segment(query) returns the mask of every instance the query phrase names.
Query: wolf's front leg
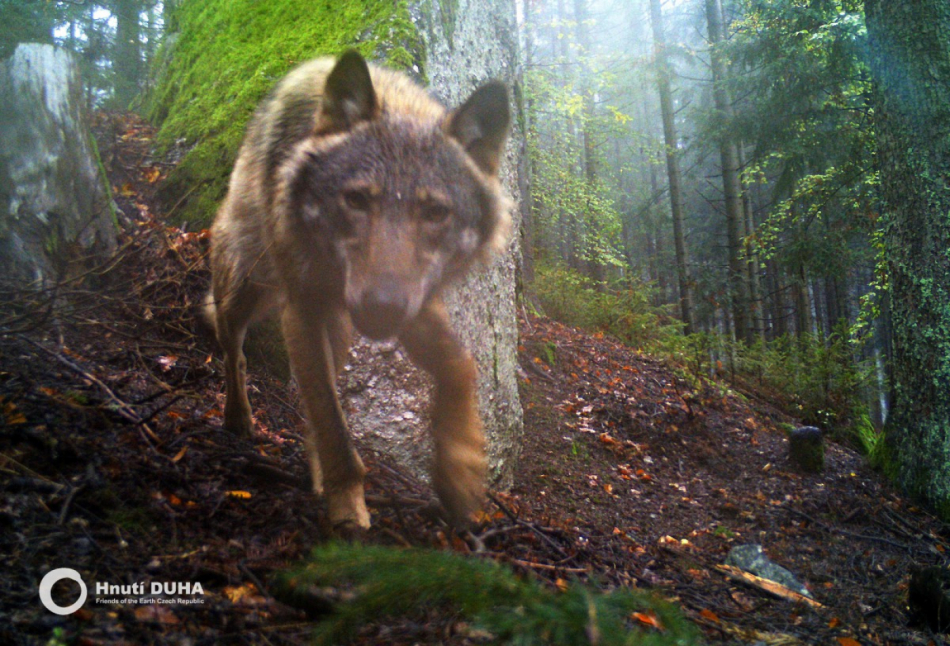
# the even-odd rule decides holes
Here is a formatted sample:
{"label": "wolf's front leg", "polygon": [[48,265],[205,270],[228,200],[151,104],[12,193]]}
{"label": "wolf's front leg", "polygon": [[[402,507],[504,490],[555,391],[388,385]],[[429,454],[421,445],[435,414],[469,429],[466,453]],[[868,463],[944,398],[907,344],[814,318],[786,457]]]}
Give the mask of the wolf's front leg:
{"label": "wolf's front leg", "polygon": [[365,469],[350,440],[342,410],[336,395],[334,353],[345,352],[344,344],[337,336],[340,326],[339,314],[332,312],[321,312],[290,302],[284,308],[281,319],[284,337],[293,373],[300,389],[307,415],[309,436],[307,446],[310,455],[315,489],[319,492],[321,478],[323,492],[327,499],[330,523],[337,529],[345,529],[345,525],[354,525],[359,528],[369,528],[370,520],[364,497],[364,483]]}
{"label": "wolf's front leg", "polygon": [[433,485],[443,505],[454,523],[463,526],[471,520],[472,513],[479,509],[484,498],[486,473],[485,442],[478,410],[476,392],[477,367],[473,358],[457,339],[450,325],[443,303],[438,299],[433,299],[400,338],[413,361],[432,375],[436,383],[432,414],[432,428],[435,450],[433,473]]}

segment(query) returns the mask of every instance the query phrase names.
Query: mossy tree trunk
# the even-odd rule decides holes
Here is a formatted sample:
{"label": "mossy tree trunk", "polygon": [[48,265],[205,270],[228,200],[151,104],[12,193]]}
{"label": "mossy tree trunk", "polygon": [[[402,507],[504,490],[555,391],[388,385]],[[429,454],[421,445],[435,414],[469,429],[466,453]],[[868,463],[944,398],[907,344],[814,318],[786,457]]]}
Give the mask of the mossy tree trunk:
{"label": "mossy tree trunk", "polygon": [[882,220],[890,293],[890,310],[893,329],[892,406],[886,428],[887,445],[892,449],[899,480],[911,491],[929,501],[946,517],[950,517],[950,182],[950,4],[940,0],[866,0],[866,9],[871,69],[877,86],[874,96],[883,207]]}

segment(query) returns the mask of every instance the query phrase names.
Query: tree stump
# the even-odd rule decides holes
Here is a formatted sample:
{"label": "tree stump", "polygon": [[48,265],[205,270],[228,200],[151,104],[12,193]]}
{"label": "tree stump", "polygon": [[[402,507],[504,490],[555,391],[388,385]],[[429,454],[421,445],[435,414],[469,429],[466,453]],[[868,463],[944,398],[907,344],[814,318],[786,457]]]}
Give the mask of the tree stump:
{"label": "tree stump", "polygon": [[75,61],[67,51],[43,44],[20,44],[10,58],[0,64],[0,269],[5,277],[27,282],[46,283],[64,272],[70,262],[115,249],[115,232],[98,160],[86,117],[85,96]]}
{"label": "tree stump", "polygon": [[795,429],[789,436],[789,458],[792,463],[804,471],[814,473],[822,471],[824,467],[824,450],[822,433],[820,429],[816,427],[807,426]]}

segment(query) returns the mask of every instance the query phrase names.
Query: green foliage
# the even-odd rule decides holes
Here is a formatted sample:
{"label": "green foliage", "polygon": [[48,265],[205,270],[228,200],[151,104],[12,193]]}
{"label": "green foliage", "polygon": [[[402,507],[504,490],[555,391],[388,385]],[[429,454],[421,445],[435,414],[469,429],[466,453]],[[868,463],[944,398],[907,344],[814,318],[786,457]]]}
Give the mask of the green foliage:
{"label": "green foliage", "polygon": [[18,43],[27,42],[52,43],[53,39],[52,34],[53,28],[61,8],[47,0],[0,0],[0,15],[4,16],[0,24],[0,60],[4,60],[13,54]]}
{"label": "green foliage", "polygon": [[858,264],[871,262],[868,239],[877,221],[876,197],[877,175],[872,169],[875,131],[868,127],[870,84],[862,53],[867,37],[860,3],[846,0],[742,0],[743,17],[733,24],[734,36],[724,47],[733,64],[732,95],[737,97],[734,122],[727,123],[714,111],[700,116],[702,138],[714,137],[725,128],[754,149],[751,159],[743,174],[746,185],[769,184],[774,198],[766,221],[747,241],[767,257],[778,256],[794,275],[805,266],[810,276],[839,277]]}
{"label": "green foliage", "polygon": [[[317,627],[314,640],[318,644],[337,644],[352,639],[358,628],[368,622],[391,617],[419,614],[430,608],[459,613],[493,635],[495,643],[524,645],[561,644],[589,645],[593,641],[604,646],[627,644],[650,645],[699,643],[700,638],[695,629],[672,607],[643,594],[627,590],[604,593],[575,582],[564,592],[557,592],[518,578],[508,569],[493,562],[446,552],[426,550],[331,544],[317,548],[306,565],[281,577],[279,586],[291,599],[296,591],[310,585],[352,588],[354,599],[339,604],[334,613]],[[660,631],[639,625],[630,617],[633,612],[654,613],[664,630]]]}
{"label": "green foliage", "polygon": [[[532,215],[537,231],[538,248],[530,253],[545,253],[569,263],[583,262],[600,268],[625,266],[622,239],[622,219],[610,187],[610,177],[604,176],[607,166],[597,152],[591,162],[599,170],[588,176],[581,168],[585,153],[578,131],[585,131],[593,138],[600,140],[624,128],[629,118],[614,107],[610,107],[611,115],[593,115],[585,111],[585,102],[591,89],[583,91],[548,72],[533,70],[525,75],[525,102],[533,107],[532,126],[527,135],[527,151],[532,171]],[[604,76],[596,76],[598,82],[605,82]]]}
{"label": "green foliage", "polygon": [[165,39],[154,66],[157,75],[155,87],[147,101],[147,116],[161,127],[156,141],[163,148],[182,143],[191,148],[169,177],[163,190],[169,203],[181,202],[175,216],[182,220],[209,222],[226,191],[229,173],[244,135],[245,126],[259,102],[285,73],[298,64],[319,55],[336,55],[348,48],[356,48],[369,59],[380,59],[397,68],[423,67],[424,60],[422,43],[411,22],[407,1],[365,0],[341,3],[315,3],[304,0],[276,0],[268,3],[251,0],[212,0],[176,3],[166,10],[171,37]]}
{"label": "green foliage", "polygon": [[542,263],[537,266],[535,281],[533,288],[546,314],[566,324],[611,335],[628,345],[640,348],[661,346],[679,336],[681,325],[669,316],[666,308],[659,308],[653,305],[651,289],[648,285],[634,281],[614,287],[599,285],[591,279],[576,271],[560,266]]}
{"label": "green foliage", "polygon": [[801,419],[804,424],[817,426],[841,441],[848,441],[871,456],[876,449],[878,432],[871,425],[864,394],[873,376],[873,366],[858,361],[846,327],[840,326],[836,333],[827,338],[807,334],[796,338],[786,336],[766,344],[760,343],[750,347],[737,343],[732,349],[734,360],[733,370],[737,377],[776,399],[790,413]]}

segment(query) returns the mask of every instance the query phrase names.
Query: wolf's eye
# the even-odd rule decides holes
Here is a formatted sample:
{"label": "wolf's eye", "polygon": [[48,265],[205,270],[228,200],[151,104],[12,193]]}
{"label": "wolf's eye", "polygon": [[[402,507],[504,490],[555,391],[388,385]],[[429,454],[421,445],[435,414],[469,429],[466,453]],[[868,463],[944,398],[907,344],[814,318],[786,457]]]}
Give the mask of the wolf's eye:
{"label": "wolf's eye", "polygon": [[424,206],[422,210],[421,217],[425,222],[433,224],[441,224],[447,220],[451,212],[449,207],[443,204],[432,203]]}
{"label": "wolf's eye", "polygon": [[346,191],[343,196],[346,206],[353,210],[366,212],[370,210],[372,202],[372,197],[369,191],[364,189],[356,189]]}

